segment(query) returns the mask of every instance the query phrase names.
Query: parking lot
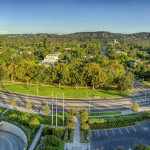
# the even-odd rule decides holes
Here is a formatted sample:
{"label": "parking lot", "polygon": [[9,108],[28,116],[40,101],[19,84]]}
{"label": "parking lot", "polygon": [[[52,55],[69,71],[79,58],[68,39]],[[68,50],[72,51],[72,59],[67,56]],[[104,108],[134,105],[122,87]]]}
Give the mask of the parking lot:
{"label": "parking lot", "polygon": [[147,145],[150,145],[150,122],[145,122],[138,125],[128,127],[112,129],[98,130],[94,130],[92,131],[91,142],[91,150],[100,150],[100,148],[103,148],[103,150],[115,150],[120,147],[123,147],[124,150],[131,150],[135,147],[138,142],[141,142]]}

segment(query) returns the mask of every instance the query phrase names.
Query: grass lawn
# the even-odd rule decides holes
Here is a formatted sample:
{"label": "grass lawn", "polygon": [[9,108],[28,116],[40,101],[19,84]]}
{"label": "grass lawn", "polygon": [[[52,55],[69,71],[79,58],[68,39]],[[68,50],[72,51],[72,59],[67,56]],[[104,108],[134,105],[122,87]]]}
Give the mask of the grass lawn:
{"label": "grass lawn", "polygon": [[[43,124],[52,125],[52,116],[48,116],[36,114],[28,113],[15,110],[10,110],[12,109],[9,110],[3,115],[9,117],[9,115],[16,114],[19,116],[26,115],[30,118],[35,117],[40,121],[40,124]],[[63,117],[59,117],[58,115],[57,120],[57,125],[59,126],[63,126]],[[56,123],[56,118],[54,115],[53,120],[53,124],[55,127]]]}
{"label": "grass lawn", "polygon": [[112,115],[121,114],[121,112],[119,111],[115,111],[117,112],[110,112],[98,113],[90,113],[89,116],[97,116],[108,115]]}
{"label": "grass lawn", "polygon": [[[64,92],[65,98],[86,98],[86,89],[84,88],[77,89],[73,88],[65,88],[51,87],[47,86],[43,87],[44,86],[38,86],[38,95],[41,96],[51,97],[53,91],[55,97],[57,95],[58,98],[62,98]],[[29,95],[37,95],[37,86],[35,85],[17,84],[11,84],[9,85],[3,85],[5,86],[1,89],[3,90],[11,92],[14,92],[23,94],[27,94],[27,91]],[[109,90],[97,89],[93,90],[89,88],[88,88],[87,92],[88,98],[94,98],[94,96],[100,96],[100,98],[107,98],[116,97],[120,97],[120,96],[116,90],[112,90],[108,89]]]}
{"label": "grass lawn", "polygon": [[7,109],[3,107],[2,107],[0,107],[0,115]]}

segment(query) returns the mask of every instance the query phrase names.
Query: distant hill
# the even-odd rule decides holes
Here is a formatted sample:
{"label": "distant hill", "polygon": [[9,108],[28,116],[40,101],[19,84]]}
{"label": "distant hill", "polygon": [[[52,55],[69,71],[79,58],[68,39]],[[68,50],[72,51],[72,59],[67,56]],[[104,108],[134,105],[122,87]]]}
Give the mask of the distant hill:
{"label": "distant hill", "polygon": [[113,39],[117,38],[115,39],[126,38],[133,38],[146,39],[150,39],[150,32],[143,32],[131,34],[112,33],[110,32],[99,31],[97,32],[80,32],[68,34],[59,35],[55,34],[42,33],[34,34],[0,34],[0,38],[46,38],[44,37],[50,38],[54,37],[55,38],[64,38],[62,37],[71,38],[77,39],[84,38],[88,39],[91,38],[100,39],[104,38],[102,39],[108,38]]}

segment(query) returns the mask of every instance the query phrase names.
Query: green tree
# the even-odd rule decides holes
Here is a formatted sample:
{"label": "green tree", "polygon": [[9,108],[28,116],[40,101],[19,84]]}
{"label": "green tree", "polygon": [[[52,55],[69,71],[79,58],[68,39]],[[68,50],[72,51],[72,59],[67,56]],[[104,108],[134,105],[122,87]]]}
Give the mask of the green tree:
{"label": "green tree", "polygon": [[50,127],[52,126],[44,126],[42,134],[43,133],[45,135],[51,135],[52,134],[52,130],[54,130]]}
{"label": "green tree", "polygon": [[132,112],[133,111],[137,112],[139,108],[139,106],[138,102],[135,101],[133,104],[132,108]]}
{"label": "green tree", "polygon": [[15,99],[11,99],[10,104],[8,105],[15,107],[16,105],[16,100]]}
{"label": "green tree", "polygon": [[75,115],[76,111],[76,109],[75,108],[71,108],[68,110],[68,114],[71,115]]}
{"label": "green tree", "polygon": [[43,108],[43,114],[48,115],[50,112],[51,114],[51,112],[50,108],[48,104],[44,105],[46,106],[43,106],[42,110]]}
{"label": "green tree", "polygon": [[38,119],[34,117],[35,118],[31,118],[29,122],[29,127],[35,129],[39,127],[40,123]]}
{"label": "green tree", "polygon": [[56,148],[52,146],[47,146],[43,148],[41,149],[43,150],[56,150]]}
{"label": "green tree", "polygon": [[28,124],[29,119],[27,115],[22,115],[21,114],[20,119],[21,124],[25,125],[29,125]]}
{"label": "green tree", "polygon": [[68,114],[67,117],[67,122],[75,122],[75,117],[72,115]]}
{"label": "green tree", "polygon": [[75,126],[74,122],[68,122],[66,126],[66,127],[68,130],[72,130],[76,127]]}
{"label": "green tree", "polygon": [[140,142],[139,142],[134,149],[135,150],[148,150],[147,146]]}
{"label": "green tree", "polygon": [[84,123],[79,127],[83,130],[88,130],[89,129],[89,125],[86,123]]}
{"label": "green tree", "polygon": [[32,109],[32,105],[29,100],[28,102],[27,100],[26,108],[28,111]]}
{"label": "green tree", "polygon": [[52,132],[52,134],[58,137],[59,138],[60,138],[64,135],[64,131],[62,127],[55,127]]}

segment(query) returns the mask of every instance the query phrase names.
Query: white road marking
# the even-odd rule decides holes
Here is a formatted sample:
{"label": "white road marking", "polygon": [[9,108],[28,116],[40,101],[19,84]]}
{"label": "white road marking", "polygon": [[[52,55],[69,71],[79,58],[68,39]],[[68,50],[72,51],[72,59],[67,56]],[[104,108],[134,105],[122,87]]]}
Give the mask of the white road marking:
{"label": "white road marking", "polygon": [[133,129],[136,133],[136,130],[134,126],[132,126]]}
{"label": "white road marking", "polygon": [[115,133],[113,129],[112,130],[113,135],[115,135]]}
{"label": "white road marking", "polygon": [[100,137],[99,129],[97,132],[99,137]]}
{"label": "white road marking", "polygon": [[125,128],[128,133],[130,133],[127,127]]}
{"label": "white road marking", "polygon": [[11,150],[12,150],[12,144],[7,138],[0,136],[0,138],[2,138],[6,140],[6,142],[7,140],[10,145]]}
{"label": "white road marking", "polygon": [[123,134],[120,128],[119,129],[120,134]]}
{"label": "white road marking", "polygon": [[108,134],[106,130],[104,130],[106,135],[107,137],[108,135]]}

